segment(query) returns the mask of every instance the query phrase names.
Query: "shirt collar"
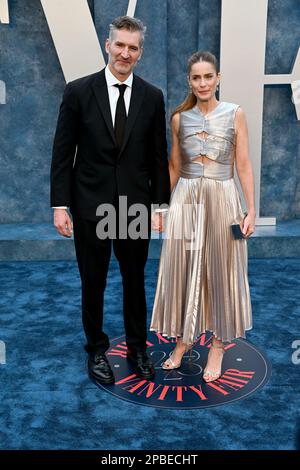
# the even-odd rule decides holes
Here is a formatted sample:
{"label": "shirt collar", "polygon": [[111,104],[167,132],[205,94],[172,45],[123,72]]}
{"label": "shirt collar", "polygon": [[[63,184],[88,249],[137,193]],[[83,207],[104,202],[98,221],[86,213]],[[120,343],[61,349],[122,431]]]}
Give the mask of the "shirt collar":
{"label": "shirt collar", "polygon": [[105,69],[105,76],[107,84],[108,87],[112,86],[116,84],[125,84],[129,87],[131,88],[132,87],[133,77],[133,73],[131,73],[127,79],[123,82],[121,82],[114,76],[110,70],[108,64]]}

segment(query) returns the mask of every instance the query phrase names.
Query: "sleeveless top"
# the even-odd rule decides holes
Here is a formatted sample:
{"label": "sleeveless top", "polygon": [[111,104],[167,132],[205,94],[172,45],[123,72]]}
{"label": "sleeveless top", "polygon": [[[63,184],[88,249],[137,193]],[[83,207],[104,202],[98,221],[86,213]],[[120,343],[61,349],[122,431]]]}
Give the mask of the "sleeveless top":
{"label": "sleeveless top", "polygon": [[[179,135],[181,155],[181,167],[180,176],[184,178],[196,178],[200,176],[221,180],[231,179],[234,173],[233,169],[235,150],[235,132],[234,125],[235,113],[240,105],[226,102],[219,102],[215,109],[205,115],[200,110],[197,105],[191,109],[180,113],[180,120]],[[192,160],[204,154],[210,160],[206,162],[195,162]],[[208,133],[203,137],[196,135],[203,132]]]}

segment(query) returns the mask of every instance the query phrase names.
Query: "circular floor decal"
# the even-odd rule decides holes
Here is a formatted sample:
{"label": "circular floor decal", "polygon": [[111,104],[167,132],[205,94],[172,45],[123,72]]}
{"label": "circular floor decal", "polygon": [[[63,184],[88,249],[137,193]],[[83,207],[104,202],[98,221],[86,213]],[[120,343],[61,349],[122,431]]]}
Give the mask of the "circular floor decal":
{"label": "circular floor decal", "polygon": [[264,354],[246,340],[238,339],[227,345],[222,367],[222,375],[218,380],[211,383],[205,383],[202,377],[212,337],[210,333],[203,334],[196,342],[192,350],[191,357],[188,352],[184,357],[180,368],[175,370],[163,370],[161,366],[170,354],[176,343],[172,340],[168,340],[160,335],[150,332],[148,336],[148,354],[155,366],[156,373],[154,379],[150,380],[141,379],[134,374],[132,367],[126,356],[126,346],[125,337],[112,339],[110,348],[106,353],[115,375],[116,381],[113,385],[96,384],[106,391],[122,399],[142,405],[164,408],[182,409],[203,408],[221,405],[242,399],[254,393],[266,383],[271,373],[271,366]]}

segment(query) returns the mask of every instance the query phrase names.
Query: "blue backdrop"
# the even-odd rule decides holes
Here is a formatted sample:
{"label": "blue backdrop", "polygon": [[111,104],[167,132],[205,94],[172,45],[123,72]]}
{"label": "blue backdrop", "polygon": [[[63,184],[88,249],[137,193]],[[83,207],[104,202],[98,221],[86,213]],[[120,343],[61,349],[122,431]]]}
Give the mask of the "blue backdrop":
{"label": "blue backdrop", "polygon": [[[58,110],[65,83],[45,17],[39,0],[9,0],[10,25],[0,24],[0,79],[6,83],[6,105],[0,105],[0,223],[29,222],[50,222],[52,213],[49,207],[49,169],[51,158],[51,150]],[[186,62],[189,55],[197,49],[209,49],[219,58],[220,43],[221,0],[138,0],[135,14],[147,24],[148,31],[143,58],[135,72],[163,89],[169,113],[184,97],[187,91],[186,78]],[[265,86],[264,105],[261,193],[261,216],[274,216],[279,220],[300,218],[300,188],[299,133],[300,127],[291,98],[290,85]],[[300,42],[300,6],[298,0],[269,0],[266,58],[266,73],[279,74],[290,73]],[[109,24],[114,17],[126,13],[129,0],[89,0],[101,46],[103,46]]]}

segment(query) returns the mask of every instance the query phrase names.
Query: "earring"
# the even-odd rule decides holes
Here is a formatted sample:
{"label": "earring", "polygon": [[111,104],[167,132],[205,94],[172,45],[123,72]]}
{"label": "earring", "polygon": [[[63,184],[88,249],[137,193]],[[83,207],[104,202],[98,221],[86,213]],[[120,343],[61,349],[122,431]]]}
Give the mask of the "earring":
{"label": "earring", "polygon": [[219,89],[219,82],[218,82],[216,87],[216,91],[220,90]]}
{"label": "earring", "polygon": [[192,87],[189,83],[189,86],[190,94],[193,94]]}

